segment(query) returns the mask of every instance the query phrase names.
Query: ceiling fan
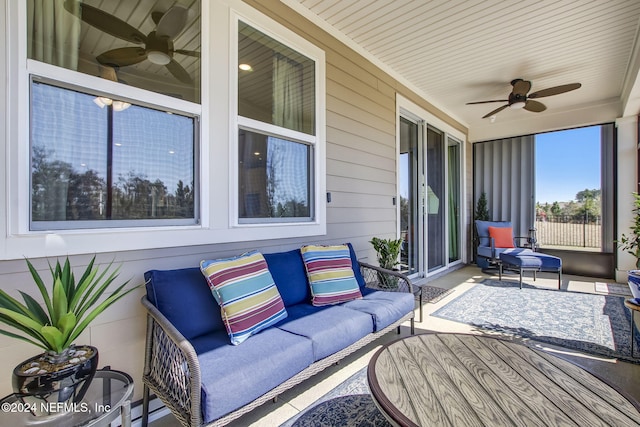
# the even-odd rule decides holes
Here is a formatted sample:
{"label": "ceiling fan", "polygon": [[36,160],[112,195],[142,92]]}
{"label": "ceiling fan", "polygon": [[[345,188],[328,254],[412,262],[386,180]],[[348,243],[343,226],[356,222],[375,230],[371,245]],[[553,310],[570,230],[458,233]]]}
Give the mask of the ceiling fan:
{"label": "ceiling fan", "polygon": [[126,47],[113,49],[100,54],[96,58],[101,65],[113,67],[122,67],[136,64],[146,59],[155,64],[166,66],[167,70],[178,80],[186,84],[193,84],[192,80],[188,72],[173,58],[175,53],[189,56],[200,57],[200,53],[196,51],[178,49],[174,49],[173,39],[181,33],[187,23],[192,17],[192,11],[180,5],[176,5],[163,12],[153,11],[150,16],[156,25],[155,29],[146,35],[134,27],[118,18],[99,9],[76,0],[66,0],[64,4],[66,10],[78,17],[88,24],[110,35],[132,43],[145,45],[141,47]]}
{"label": "ceiling fan", "polygon": [[581,88],[581,83],[573,83],[553,87],[528,94],[532,86],[531,82],[521,79],[514,79],[511,83],[513,89],[507,99],[472,102],[467,103],[467,105],[480,104],[498,102],[507,102],[507,104],[496,109],[481,117],[486,118],[493,116],[508,107],[516,109],[522,108],[528,111],[535,112],[541,112],[546,110],[546,106],[540,102],[533,99],[557,95]]}

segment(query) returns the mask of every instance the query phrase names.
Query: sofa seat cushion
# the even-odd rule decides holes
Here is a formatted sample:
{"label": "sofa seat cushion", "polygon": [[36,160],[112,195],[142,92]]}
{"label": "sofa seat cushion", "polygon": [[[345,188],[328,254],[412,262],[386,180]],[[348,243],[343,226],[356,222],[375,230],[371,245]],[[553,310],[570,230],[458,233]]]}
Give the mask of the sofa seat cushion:
{"label": "sofa seat cushion", "polygon": [[311,299],[310,289],[302,256],[299,249],[291,250],[292,251],[263,254],[275,283],[280,293],[286,307],[302,303],[308,303]]}
{"label": "sofa seat cushion", "polygon": [[372,315],[374,325],[374,331],[380,331],[414,310],[415,306],[415,300],[413,294],[406,292],[373,291],[367,293],[362,299],[346,302],[340,306]]}
{"label": "sofa seat cushion", "polygon": [[147,298],[169,321],[185,338],[189,339],[215,331],[226,330],[222,320],[219,307],[212,295],[208,285],[199,268],[194,267],[185,269],[165,270],[152,270],[145,272]]}
{"label": "sofa seat cushion", "polygon": [[288,308],[288,318],[277,324],[276,328],[309,338],[313,344],[314,361],[322,359],[354,343],[368,334],[373,332],[373,319],[369,314],[353,310],[340,306],[332,306],[316,307],[309,304],[299,304]]}
{"label": "sofa seat cushion", "polygon": [[269,328],[253,336],[239,346],[231,346],[224,331],[196,338],[191,342],[198,353],[198,358],[201,369],[202,393],[202,410],[205,423],[210,422],[254,400],[306,368],[313,362],[312,342],[307,338],[275,328]]}

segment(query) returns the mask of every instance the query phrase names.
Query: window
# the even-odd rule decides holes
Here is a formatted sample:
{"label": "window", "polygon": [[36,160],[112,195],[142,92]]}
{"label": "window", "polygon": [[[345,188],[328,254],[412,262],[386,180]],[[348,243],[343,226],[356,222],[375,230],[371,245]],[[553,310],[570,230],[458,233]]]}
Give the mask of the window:
{"label": "window", "polygon": [[313,166],[317,143],[316,118],[316,78],[315,61],[272,38],[243,22],[238,21],[238,188],[238,221],[242,223],[263,222],[294,222],[314,220],[314,207],[312,202],[314,197]]}
{"label": "window", "polygon": [[197,129],[195,117],[173,114],[33,80],[31,86],[31,228],[37,230],[73,228],[93,228],[129,225],[158,225],[160,220],[165,224],[194,224],[196,209],[194,157],[194,136]]}
{"label": "window", "polygon": [[30,194],[28,228],[35,231],[126,227],[192,225],[199,223],[199,188],[197,176],[200,102],[200,0],[192,1],[188,7],[129,2],[114,6],[95,0],[78,1],[68,0],[52,2],[26,2],[27,45],[27,69],[29,85]]}
{"label": "window", "polygon": [[68,0],[64,1],[27,1],[27,58],[120,83],[194,102],[200,102],[200,0],[191,2],[188,8],[179,4],[165,8],[146,2],[130,2],[117,6],[97,0]]}

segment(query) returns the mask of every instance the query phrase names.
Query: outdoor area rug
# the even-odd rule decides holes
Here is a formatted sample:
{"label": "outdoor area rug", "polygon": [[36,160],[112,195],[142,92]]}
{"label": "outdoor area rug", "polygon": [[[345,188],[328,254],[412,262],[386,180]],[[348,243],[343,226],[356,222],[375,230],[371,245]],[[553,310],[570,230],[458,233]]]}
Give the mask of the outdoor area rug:
{"label": "outdoor area rug", "polygon": [[486,279],[433,313],[432,316],[472,325],[480,330],[501,332],[545,343],[552,344],[593,354],[618,358],[640,364],[640,360],[632,358],[631,352],[630,311],[624,307],[624,297],[541,289],[524,283],[523,290],[515,283]]}
{"label": "outdoor area rug", "polygon": [[387,427],[391,426],[383,415],[378,410],[370,394],[367,381],[366,366],[311,405],[306,410],[284,423],[279,427]]}
{"label": "outdoor area rug", "polygon": [[423,303],[435,303],[441,300],[453,292],[453,289],[448,289],[432,286],[424,285],[422,286],[423,298]]}
{"label": "outdoor area rug", "polygon": [[604,294],[608,294],[624,296],[631,297],[632,295],[631,291],[629,288],[628,284],[612,283],[599,282],[595,282],[594,286],[595,292]]}

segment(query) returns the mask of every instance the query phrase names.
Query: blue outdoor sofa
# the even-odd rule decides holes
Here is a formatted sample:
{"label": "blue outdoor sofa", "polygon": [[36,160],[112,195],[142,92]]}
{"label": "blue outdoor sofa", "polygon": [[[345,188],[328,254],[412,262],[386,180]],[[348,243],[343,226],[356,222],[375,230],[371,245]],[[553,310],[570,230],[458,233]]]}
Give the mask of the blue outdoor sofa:
{"label": "blue outdoor sofa", "polygon": [[148,319],[144,369],[143,426],[147,424],[150,392],[154,393],[172,412],[183,425],[224,425],[322,370],[393,329],[399,329],[401,323],[410,320],[412,334],[415,303],[411,282],[404,275],[359,262],[349,243],[352,267],[363,298],[328,306],[313,306],[305,266],[299,249],[263,255],[288,313],[285,319],[247,339],[238,345],[232,345],[222,320],[220,308],[214,299],[205,278],[198,267],[173,270],[153,270],[145,273],[147,295],[142,300]]}

